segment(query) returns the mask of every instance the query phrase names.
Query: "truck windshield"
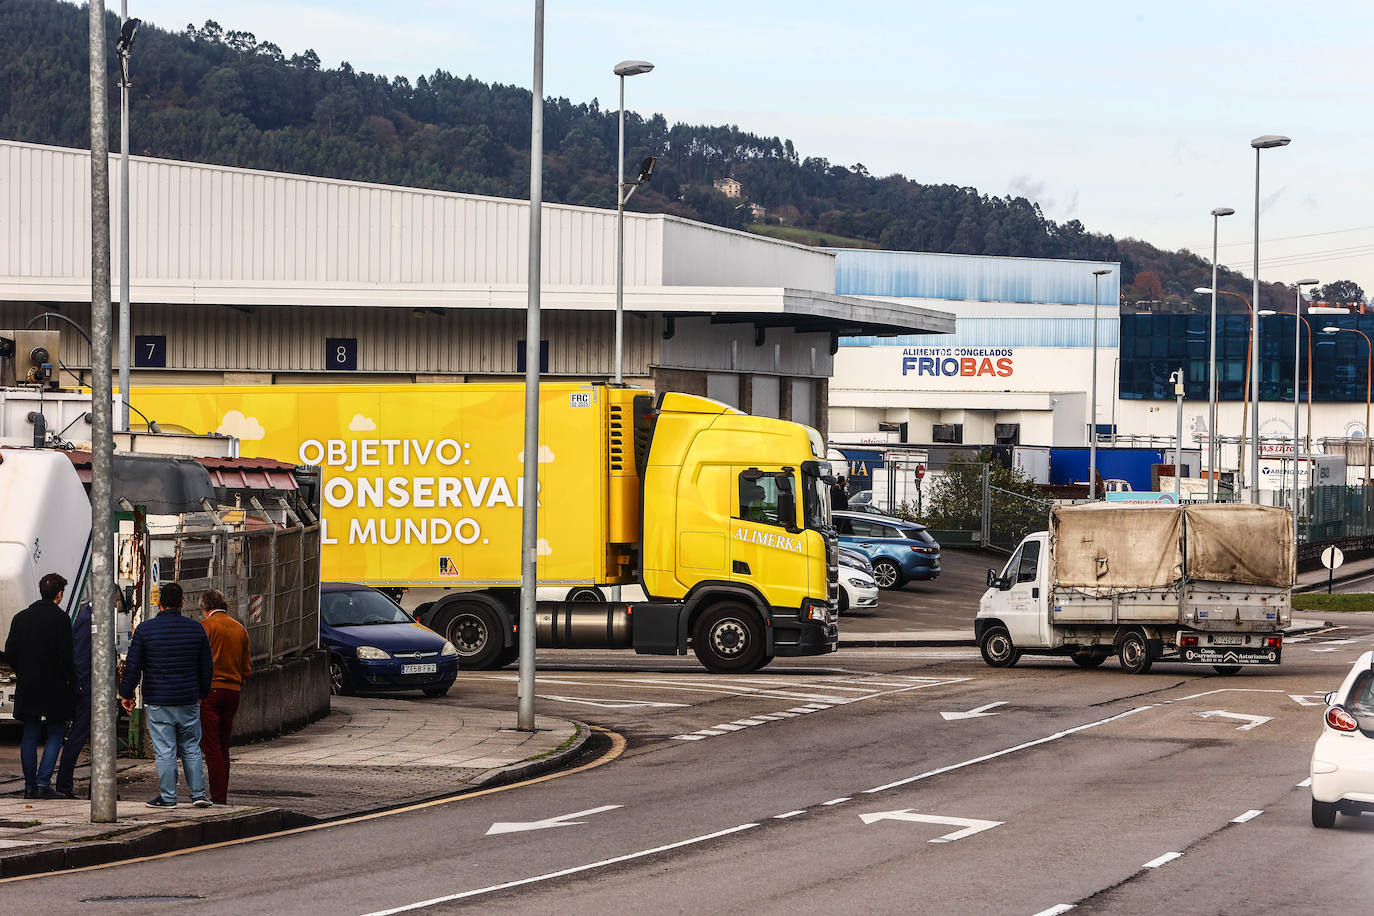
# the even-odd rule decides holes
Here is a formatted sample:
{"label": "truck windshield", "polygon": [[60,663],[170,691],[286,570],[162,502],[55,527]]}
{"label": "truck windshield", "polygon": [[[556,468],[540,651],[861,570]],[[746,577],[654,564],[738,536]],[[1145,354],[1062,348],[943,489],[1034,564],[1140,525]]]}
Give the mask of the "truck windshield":
{"label": "truck windshield", "polygon": [[824,532],[832,528],[830,502],[830,489],[823,479],[809,476],[802,476],[803,506],[806,528]]}

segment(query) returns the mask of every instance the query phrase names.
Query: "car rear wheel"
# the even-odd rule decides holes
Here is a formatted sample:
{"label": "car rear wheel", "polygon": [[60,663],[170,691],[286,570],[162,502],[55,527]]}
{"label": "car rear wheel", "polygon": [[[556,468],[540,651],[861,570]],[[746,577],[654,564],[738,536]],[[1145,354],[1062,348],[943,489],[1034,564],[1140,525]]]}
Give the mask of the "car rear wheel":
{"label": "car rear wheel", "polygon": [[1122,669],[1131,674],[1144,674],[1150,670],[1153,660],[1151,656],[1148,643],[1143,634],[1137,631],[1133,631],[1124,635],[1119,643],[1117,652]]}
{"label": "car rear wheel", "polygon": [[437,618],[440,622],[439,631],[457,648],[461,668],[484,670],[499,666],[499,661],[504,645],[504,636],[498,614],[489,607],[474,602],[456,603],[450,608],[439,612]]}
{"label": "car rear wheel", "polygon": [[339,695],[348,696],[354,693],[353,682],[345,661],[339,657],[331,655],[329,662],[330,692],[333,695]]}
{"label": "car rear wheel", "polygon": [[880,559],[873,563],[875,583],[882,589],[892,589],[901,587],[905,583],[900,568],[892,560]]}
{"label": "car rear wheel", "polygon": [[1321,802],[1313,798],[1311,805],[1311,818],[1313,826],[1319,828],[1330,828],[1334,826],[1338,804],[1334,803]]}
{"label": "car rear wheel", "polygon": [[734,602],[724,602],[704,612],[698,619],[693,629],[693,649],[701,664],[712,673],[742,673],[755,670],[766,663],[763,627],[756,612],[742,604]]}
{"label": "car rear wheel", "polygon": [[1019,661],[1020,651],[1016,649],[1005,627],[995,626],[984,631],[979,641],[979,648],[985,663],[991,667],[997,668],[1012,667]]}

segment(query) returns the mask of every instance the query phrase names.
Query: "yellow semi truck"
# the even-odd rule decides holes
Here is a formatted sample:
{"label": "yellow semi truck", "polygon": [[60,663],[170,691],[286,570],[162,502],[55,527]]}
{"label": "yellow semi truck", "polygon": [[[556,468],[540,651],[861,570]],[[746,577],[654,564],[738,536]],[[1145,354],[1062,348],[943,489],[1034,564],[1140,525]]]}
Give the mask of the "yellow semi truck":
{"label": "yellow semi truck", "polygon": [[[630,604],[602,600],[541,603],[536,614],[540,647],[629,648],[643,654],[694,654],[712,672],[745,672],[764,666],[776,656],[821,655],[837,649],[837,552],[830,519],[824,443],[816,431],[790,421],[750,416],[707,398],[594,383],[552,383],[541,386],[537,571],[540,585],[566,587],[598,598],[607,586],[640,584],[647,600]],[[454,642],[467,668],[498,668],[516,659],[520,573],[524,388],[520,383],[450,385],[178,387],[135,389],[130,400],[140,413],[160,424],[236,436],[243,456],[293,460],[321,467],[323,518],[321,579],[393,587],[443,587],[455,590],[420,610],[421,621]]]}

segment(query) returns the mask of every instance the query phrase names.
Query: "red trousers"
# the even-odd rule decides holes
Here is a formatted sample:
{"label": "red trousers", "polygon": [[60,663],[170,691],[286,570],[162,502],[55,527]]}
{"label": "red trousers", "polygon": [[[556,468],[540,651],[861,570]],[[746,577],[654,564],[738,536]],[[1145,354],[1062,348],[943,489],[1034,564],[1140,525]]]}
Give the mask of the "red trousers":
{"label": "red trousers", "polygon": [[201,715],[202,733],[201,746],[208,778],[209,798],[217,804],[226,804],[230,762],[229,752],[233,727],[233,721],[240,702],[240,691],[223,688],[214,688],[201,702]]}

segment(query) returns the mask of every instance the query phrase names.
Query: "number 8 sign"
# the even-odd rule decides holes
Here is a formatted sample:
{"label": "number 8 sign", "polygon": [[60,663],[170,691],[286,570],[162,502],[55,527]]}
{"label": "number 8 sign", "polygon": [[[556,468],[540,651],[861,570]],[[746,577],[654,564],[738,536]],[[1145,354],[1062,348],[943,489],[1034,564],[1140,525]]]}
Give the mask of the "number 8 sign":
{"label": "number 8 sign", "polygon": [[325,338],[325,370],[357,371],[357,338]]}

